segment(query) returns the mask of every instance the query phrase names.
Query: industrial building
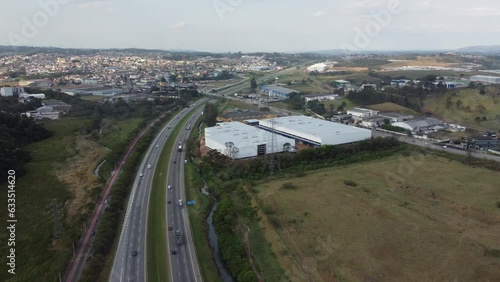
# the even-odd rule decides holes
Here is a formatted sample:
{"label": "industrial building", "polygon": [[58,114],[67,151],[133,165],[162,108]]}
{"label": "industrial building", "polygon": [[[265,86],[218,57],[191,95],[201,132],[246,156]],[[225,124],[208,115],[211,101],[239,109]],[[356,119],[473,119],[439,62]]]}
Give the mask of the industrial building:
{"label": "industrial building", "polygon": [[8,97],[13,96],[13,88],[11,87],[4,87],[0,88],[0,94],[1,96]]}
{"label": "industrial building", "polygon": [[216,127],[205,128],[205,146],[209,149],[216,150],[225,155],[233,159],[240,159],[249,158],[272,153],[276,153],[293,150],[295,143],[293,139],[275,134],[274,148],[273,149],[272,135],[270,132],[248,125],[238,122],[228,122],[226,123],[218,123]]}
{"label": "industrial building", "polygon": [[477,76],[471,76],[470,80],[474,82],[488,83],[495,84],[500,84],[500,77],[492,76],[475,75]]}
{"label": "industrial building", "polygon": [[371,117],[375,116],[379,114],[379,111],[372,110],[363,108],[353,108],[355,109],[347,110],[347,114],[352,116],[356,118],[362,118]]}
{"label": "industrial building", "polygon": [[62,88],[61,91],[67,94],[72,96],[76,94],[85,95],[107,96],[110,96],[123,93],[124,91],[123,89],[119,89],[107,86],[79,86],[77,87],[70,87]]}
{"label": "industrial building", "polygon": [[315,100],[321,101],[326,100],[339,100],[340,98],[341,97],[337,94],[329,93],[322,93],[318,94],[306,94],[302,96],[304,97],[306,102],[312,101]]}
{"label": "industrial building", "polygon": [[360,128],[304,116],[288,116],[278,118],[263,120],[259,121],[259,127],[266,130],[273,131],[279,134],[293,139],[307,145],[319,146],[326,145],[335,145],[352,143],[364,140],[371,139],[371,130],[364,129]]}
{"label": "industrial building", "polygon": [[324,63],[319,63],[312,65],[308,67],[307,66],[307,71],[310,72],[317,72],[322,73],[326,71],[328,67],[328,65]]}
{"label": "industrial building", "polygon": [[267,94],[270,98],[275,97],[284,99],[288,98],[291,93],[297,92],[297,91],[280,86],[276,85],[266,85],[260,87],[260,91],[265,94]]}
{"label": "industrial building", "polygon": [[443,130],[448,128],[443,121],[433,118],[417,118],[419,119],[414,119],[401,122],[392,123],[392,125],[406,129],[410,131],[415,134],[426,134]]}

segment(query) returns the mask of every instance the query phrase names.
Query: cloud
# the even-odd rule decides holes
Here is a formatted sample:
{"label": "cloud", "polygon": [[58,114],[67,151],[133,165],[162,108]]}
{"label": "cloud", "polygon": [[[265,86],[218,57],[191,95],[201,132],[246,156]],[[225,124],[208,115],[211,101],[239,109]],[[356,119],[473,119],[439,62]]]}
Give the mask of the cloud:
{"label": "cloud", "polygon": [[357,10],[364,10],[371,9],[379,7],[383,5],[383,3],[378,1],[352,1],[352,2],[345,6],[344,8],[348,9]]}
{"label": "cloud", "polygon": [[459,10],[459,15],[473,17],[483,17],[496,16],[500,16],[500,8],[484,7],[476,7],[478,8],[473,8],[463,9]]}
{"label": "cloud", "polygon": [[311,16],[316,17],[320,17],[326,15],[326,12],[324,11],[318,11],[312,14],[311,15]]}
{"label": "cloud", "polygon": [[432,7],[432,5],[430,1],[420,1],[422,2],[417,2],[413,4],[408,7],[408,10],[412,12],[416,12],[429,11]]}
{"label": "cloud", "polygon": [[81,2],[77,4],[77,7],[81,9],[97,9],[101,8],[109,10],[111,5],[111,1],[81,1]]}
{"label": "cloud", "polygon": [[187,22],[183,21],[182,21],[175,23],[176,24],[170,26],[170,28],[174,29],[178,29],[182,28],[186,26]]}

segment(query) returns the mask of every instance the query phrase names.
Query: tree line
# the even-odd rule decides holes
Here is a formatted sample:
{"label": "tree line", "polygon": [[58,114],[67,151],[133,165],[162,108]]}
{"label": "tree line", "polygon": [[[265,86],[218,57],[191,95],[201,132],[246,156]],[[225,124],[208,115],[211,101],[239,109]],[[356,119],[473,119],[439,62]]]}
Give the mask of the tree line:
{"label": "tree line", "polygon": [[48,130],[41,125],[36,123],[28,117],[22,115],[0,112],[0,168],[1,178],[0,183],[7,181],[7,170],[15,170],[18,177],[25,174],[24,164],[28,162],[31,159],[29,153],[22,149],[29,144],[43,140],[53,136],[53,133]]}

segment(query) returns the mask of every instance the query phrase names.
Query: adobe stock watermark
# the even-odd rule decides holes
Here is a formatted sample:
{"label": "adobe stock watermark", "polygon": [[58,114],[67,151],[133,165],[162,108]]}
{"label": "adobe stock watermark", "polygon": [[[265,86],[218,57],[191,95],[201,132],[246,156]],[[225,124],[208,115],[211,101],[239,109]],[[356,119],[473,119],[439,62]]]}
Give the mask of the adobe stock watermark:
{"label": "adobe stock watermark", "polygon": [[337,251],[340,246],[340,244],[333,242],[331,236],[329,236],[325,239],[320,237],[315,238],[318,244],[314,250],[314,252],[316,255],[304,258],[299,265],[295,265],[289,269],[286,270],[283,277],[279,280],[280,282],[291,281],[293,282],[306,281],[310,280],[312,278],[313,281],[321,281],[322,277],[318,270],[318,264],[327,260]]}
{"label": "adobe stock watermark", "polygon": [[245,1],[243,0],[214,0],[213,5],[214,9],[218,16],[221,22],[225,19],[225,14],[233,11]]}
{"label": "adobe stock watermark", "polygon": [[425,159],[425,155],[421,153],[412,152],[409,156],[405,157],[402,156],[399,160],[399,163],[397,171],[386,171],[384,175],[386,181],[392,191],[401,186],[406,181],[408,177],[412,176],[418,168],[424,165]]}
{"label": "adobe stock watermark", "polygon": [[393,17],[399,15],[403,10],[400,0],[389,0],[385,8],[381,11],[371,16],[371,19],[367,22],[363,28],[358,27],[354,28],[354,33],[355,33],[352,44],[346,42],[342,42],[340,48],[346,51],[359,51],[367,48],[375,37],[379,36],[383,29],[390,25],[393,19]]}
{"label": "adobe stock watermark", "polygon": [[21,30],[17,33],[13,32],[8,33],[7,37],[11,45],[16,46],[29,44],[29,40],[34,38],[38,34],[40,30],[48,25],[50,21],[50,19],[55,17],[59,12],[62,5],[68,4],[71,0],[41,0],[37,2],[40,9],[33,14],[31,18],[23,17],[21,18],[22,22]]}

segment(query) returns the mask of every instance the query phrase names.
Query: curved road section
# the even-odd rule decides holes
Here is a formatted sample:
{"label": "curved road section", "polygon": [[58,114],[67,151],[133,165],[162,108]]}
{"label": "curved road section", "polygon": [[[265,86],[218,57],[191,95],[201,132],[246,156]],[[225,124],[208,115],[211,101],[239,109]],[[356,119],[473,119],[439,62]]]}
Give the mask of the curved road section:
{"label": "curved road section", "polygon": [[[165,144],[167,139],[173,130],[186,115],[190,114],[192,110],[189,108],[185,108],[164,127],[151,144],[142,161],[131,191],[128,204],[112,269],[110,275],[110,282],[121,282],[130,281],[139,282],[146,281],[146,243],[147,221],[149,206],[149,201],[155,169],[161,151]],[[185,245],[182,246],[182,250],[177,258],[184,258],[180,267],[191,273],[189,277],[199,277],[199,268],[190,235],[189,221],[186,214],[183,218],[182,223],[175,224],[185,232],[189,232],[188,237],[184,232]],[[189,260],[186,260],[186,256],[182,256],[188,248],[189,250]],[[205,98],[195,103],[197,104],[206,102],[209,99]],[[186,137],[185,132],[183,132],[179,135]],[[193,278],[193,280],[181,280],[184,281],[199,281]],[[172,155],[176,155],[177,151],[173,151]],[[198,274],[193,274],[196,269]],[[179,194],[185,192],[179,190]],[[170,172],[169,176],[174,177]],[[168,184],[171,179],[167,179]]]}

